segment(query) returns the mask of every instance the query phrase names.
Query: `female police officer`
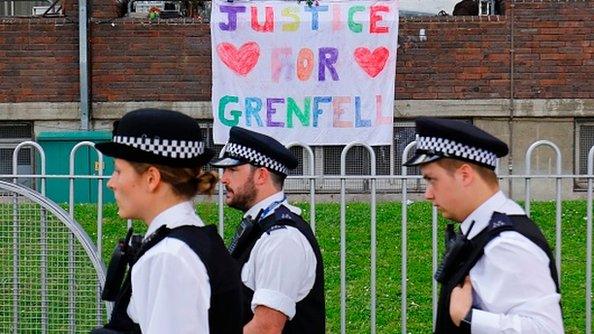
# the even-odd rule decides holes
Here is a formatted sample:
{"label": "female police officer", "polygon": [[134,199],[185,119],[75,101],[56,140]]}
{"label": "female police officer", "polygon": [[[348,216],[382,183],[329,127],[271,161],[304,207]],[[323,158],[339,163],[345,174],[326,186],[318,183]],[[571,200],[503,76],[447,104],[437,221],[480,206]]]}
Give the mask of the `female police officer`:
{"label": "female police officer", "polygon": [[198,193],[210,193],[217,180],[215,174],[201,172],[201,167],[211,159],[214,154],[204,145],[198,123],[190,117],[178,112],[156,109],[141,109],[126,114],[114,127],[112,142],[97,144],[96,148],[103,153],[116,159],[114,172],[107,185],[115,192],[119,217],[143,220],[148,226],[148,230],[139,248],[129,259],[130,269],[123,285],[117,295],[116,303],[109,323],[93,333],[241,333],[241,284],[239,272],[226,250],[214,226],[206,226],[194,211],[191,199]]}

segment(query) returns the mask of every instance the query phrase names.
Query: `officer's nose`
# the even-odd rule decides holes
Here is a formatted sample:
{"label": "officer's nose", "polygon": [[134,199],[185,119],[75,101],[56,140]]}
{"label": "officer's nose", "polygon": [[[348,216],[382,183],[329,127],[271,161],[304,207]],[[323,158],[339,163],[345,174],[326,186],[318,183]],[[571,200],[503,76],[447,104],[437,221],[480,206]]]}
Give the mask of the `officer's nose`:
{"label": "officer's nose", "polygon": [[225,169],[224,168],[222,176],[220,180],[220,182],[224,185],[228,184],[228,171],[229,170]]}
{"label": "officer's nose", "polygon": [[426,200],[433,200],[434,196],[430,185],[427,185],[424,194],[424,196]]}
{"label": "officer's nose", "polygon": [[112,190],[114,189],[113,180],[113,174],[112,177],[111,176],[107,183],[107,187]]}

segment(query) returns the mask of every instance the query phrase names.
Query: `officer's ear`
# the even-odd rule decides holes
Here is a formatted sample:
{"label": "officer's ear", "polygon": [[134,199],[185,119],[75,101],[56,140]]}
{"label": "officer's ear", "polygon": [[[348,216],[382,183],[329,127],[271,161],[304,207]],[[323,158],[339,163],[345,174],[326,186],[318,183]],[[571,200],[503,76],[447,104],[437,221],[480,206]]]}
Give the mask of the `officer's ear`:
{"label": "officer's ear", "polygon": [[476,172],[474,168],[469,164],[467,163],[463,163],[456,171],[456,175],[459,180],[463,186],[467,186],[473,183],[476,177]]}
{"label": "officer's ear", "polygon": [[265,184],[269,181],[270,177],[270,172],[267,168],[258,166],[255,171],[254,176],[254,181],[256,185],[260,186]]}
{"label": "officer's ear", "polygon": [[154,166],[150,166],[145,172],[143,176],[145,181],[145,184],[148,190],[151,192],[155,191],[161,182],[161,174],[159,170],[159,169]]}

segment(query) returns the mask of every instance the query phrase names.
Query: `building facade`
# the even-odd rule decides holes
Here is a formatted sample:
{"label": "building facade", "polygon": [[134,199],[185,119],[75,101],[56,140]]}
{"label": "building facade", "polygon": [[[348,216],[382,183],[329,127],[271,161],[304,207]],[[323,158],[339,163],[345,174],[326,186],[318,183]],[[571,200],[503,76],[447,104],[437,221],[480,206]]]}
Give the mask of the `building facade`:
{"label": "building facade", "polygon": [[[525,174],[525,153],[531,143],[544,139],[555,143],[561,151],[561,173],[566,174],[585,174],[588,150],[594,145],[594,0],[502,0],[499,15],[461,16],[408,16],[400,18],[397,61],[394,146],[375,148],[378,174],[400,174],[402,149],[414,138],[414,118],[422,115],[452,117],[468,120],[493,133],[510,144],[511,155],[500,163],[499,174]],[[180,110],[208,124],[212,121],[210,99],[211,81],[211,44],[208,19],[198,16],[152,20],[126,15],[129,3],[112,0],[96,0],[88,7],[87,52],[89,62],[83,63],[80,58],[79,5],[74,0],[62,0],[59,15],[22,17],[8,16],[0,17],[0,140],[1,166],[5,165],[14,143],[47,131],[110,130],[112,122],[127,111],[142,107],[161,107]],[[340,172],[340,147],[316,147],[315,151],[316,173],[333,175]],[[557,174],[555,150],[543,148],[535,151],[531,163],[533,173]],[[354,149],[347,164],[347,173],[369,173],[369,155],[363,150]],[[580,196],[581,182],[574,181],[563,184],[564,194]],[[522,190],[522,182],[509,185],[519,196]],[[81,72],[88,72],[88,85],[81,85]],[[319,187],[332,191],[335,180]],[[387,184],[379,188],[389,191],[400,186]],[[88,101],[81,102],[82,90],[88,92]],[[301,159],[307,164],[309,158],[304,155]]]}

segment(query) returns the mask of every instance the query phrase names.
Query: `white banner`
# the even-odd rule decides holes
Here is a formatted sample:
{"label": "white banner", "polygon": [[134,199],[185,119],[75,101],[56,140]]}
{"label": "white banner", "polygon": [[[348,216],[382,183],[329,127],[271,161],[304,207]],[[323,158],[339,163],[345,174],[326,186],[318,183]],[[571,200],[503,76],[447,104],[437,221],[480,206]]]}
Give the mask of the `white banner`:
{"label": "white banner", "polygon": [[233,2],[213,0],[211,19],[213,87],[212,96],[215,144],[224,144],[227,140],[230,127],[235,125],[270,135],[285,144],[296,141],[312,145],[340,145],[354,141],[377,145],[388,145],[392,142],[396,54],[398,30],[398,1],[360,1],[332,2],[321,0],[317,6],[308,7],[305,1],[267,1]]}

